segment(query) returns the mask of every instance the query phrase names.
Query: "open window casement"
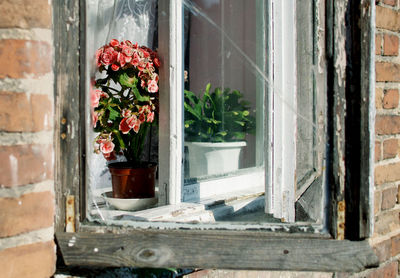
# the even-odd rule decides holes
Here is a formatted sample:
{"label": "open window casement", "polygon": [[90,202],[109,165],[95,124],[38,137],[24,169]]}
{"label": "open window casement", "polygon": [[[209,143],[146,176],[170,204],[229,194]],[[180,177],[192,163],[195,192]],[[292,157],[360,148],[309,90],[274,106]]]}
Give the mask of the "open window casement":
{"label": "open window casement", "polygon": [[[57,99],[57,112],[60,117],[59,132],[65,135],[58,141],[57,176],[57,240],[66,265],[132,266],[343,271],[358,271],[378,262],[366,242],[338,241],[344,233],[344,185],[342,158],[344,135],[340,133],[345,115],[342,104],[345,72],[336,70],[345,49],[338,39],[345,40],[344,28],[345,4],[332,1],[272,1],[188,0],[166,1],[118,0],[112,1],[90,0],[84,1],[65,1],[55,4]],[[90,118],[90,84],[95,77],[92,65],[95,51],[112,39],[129,40],[156,50],[162,63],[159,72],[159,124],[150,131],[142,158],[158,163],[157,195],[152,202],[137,210],[125,209],[106,194],[112,189],[106,162],[102,156],[92,152],[95,135]],[[239,146],[238,161],[224,151],[212,153],[216,146],[228,143]],[[366,31],[370,28],[372,8],[363,5]],[[363,48],[367,55],[372,53],[369,45]],[[63,18],[75,20],[64,26]],[[321,258],[328,258],[317,265]]]}

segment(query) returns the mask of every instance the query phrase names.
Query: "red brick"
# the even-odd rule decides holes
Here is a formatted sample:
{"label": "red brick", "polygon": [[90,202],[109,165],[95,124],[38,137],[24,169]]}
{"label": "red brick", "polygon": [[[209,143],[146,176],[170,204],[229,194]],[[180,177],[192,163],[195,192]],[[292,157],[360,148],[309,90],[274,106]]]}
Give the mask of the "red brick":
{"label": "red brick", "polygon": [[32,119],[33,123],[33,127],[32,131],[51,130],[52,128],[51,123],[51,119],[53,114],[52,107],[53,107],[52,103],[48,97],[49,96],[37,94],[32,94],[34,95],[31,95]]}
{"label": "red brick", "polygon": [[375,102],[376,109],[382,109],[383,107],[383,94],[384,96],[383,89],[381,88],[376,88],[375,95],[376,93]]}
{"label": "red brick", "polygon": [[393,164],[384,165],[380,165],[375,167],[375,185],[379,185],[384,183],[393,182],[400,180],[400,163],[391,163]]}
{"label": "red brick", "polygon": [[391,257],[391,251],[392,243],[390,239],[388,240],[386,240],[375,245],[373,249],[378,258],[380,262],[383,262],[387,260]]}
{"label": "red brick", "polygon": [[391,238],[391,247],[392,245],[391,249],[392,251],[391,256],[395,256],[400,253],[400,235],[398,235]]}
{"label": "red brick", "polygon": [[399,149],[399,143],[398,139],[388,139],[383,142],[383,159],[393,158],[397,156]]}
{"label": "red brick", "polygon": [[400,214],[399,216],[400,211],[397,209],[391,209],[393,210],[389,210],[383,211],[375,217],[374,232],[374,236],[378,236],[385,235],[391,232],[398,231],[400,228]]}
{"label": "red brick", "polygon": [[0,198],[0,237],[7,237],[40,229],[53,226],[54,218],[54,196],[51,192],[47,192],[31,193],[24,195],[19,198]]}
{"label": "red brick", "polygon": [[10,39],[8,40],[0,40],[0,78],[10,77],[11,78],[23,78],[32,75],[34,78],[50,72],[52,65],[52,48],[48,43],[28,40],[16,40]]}
{"label": "red brick", "polygon": [[389,188],[382,191],[382,200],[381,209],[384,210],[390,209],[394,207],[396,205],[398,189],[397,187],[395,188]]}
{"label": "red brick", "polygon": [[397,277],[398,267],[398,263],[397,261],[393,261],[376,269],[368,274],[367,278],[393,278]]}
{"label": "red brick", "polygon": [[39,182],[53,178],[53,150],[51,145],[17,145],[15,146],[0,146],[0,159],[1,163],[0,172],[0,185],[7,187],[22,185]]}
{"label": "red brick", "polygon": [[381,34],[377,34],[375,37],[375,54],[377,55],[381,55],[382,53],[382,36]]}
{"label": "red brick", "polygon": [[52,117],[52,104],[47,95],[30,95],[30,101],[25,93],[18,93],[0,92],[0,131],[15,132],[33,132],[52,129],[49,122]]}
{"label": "red brick", "polygon": [[376,162],[380,160],[381,160],[381,145],[380,141],[375,141],[375,160]]}
{"label": "red brick", "polygon": [[376,81],[379,82],[400,82],[400,65],[398,64],[391,63],[387,62],[376,62]]}
{"label": "red brick", "polygon": [[55,270],[56,257],[55,252],[55,246],[53,242],[41,242],[43,243],[38,243],[11,248],[0,251],[0,261],[1,277],[5,278],[24,277],[37,278],[50,277],[54,274]]}
{"label": "red brick", "polygon": [[397,0],[383,0],[383,3],[387,5],[393,6],[397,6],[396,5]]}
{"label": "red brick", "polygon": [[399,134],[400,132],[400,116],[384,115],[377,115],[376,118],[375,128],[376,134],[381,135],[392,135]]}
{"label": "red brick", "polygon": [[398,107],[399,101],[399,93],[397,89],[389,89],[385,91],[383,99],[383,108],[388,109],[393,109]]}
{"label": "red brick", "polygon": [[389,8],[382,7],[380,6],[376,6],[376,27],[378,28],[387,29],[385,30],[399,31],[400,29],[400,17],[399,13]]}
{"label": "red brick", "polygon": [[398,55],[399,45],[399,40],[398,36],[385,34],[384,36],[383,51],[383,55],[386,56],[394,56]]}

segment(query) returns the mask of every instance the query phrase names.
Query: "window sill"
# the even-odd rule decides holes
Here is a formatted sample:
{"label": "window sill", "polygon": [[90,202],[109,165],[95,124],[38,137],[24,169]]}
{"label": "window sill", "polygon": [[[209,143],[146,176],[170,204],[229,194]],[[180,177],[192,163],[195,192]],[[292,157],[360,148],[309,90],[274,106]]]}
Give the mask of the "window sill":
{"label": "window sill", "polygon": [[212,231],[202,229],[196,230],[151,230],[126,229],[117,233],[109,226],[105,231],[98,227],[93,227],[91,232],[69,233],[57,232],[56,237],[66,265],[114,266],[155,267],[196,268],[256,269],[274,270],[348,272],[358,272],[370,267],[378,266],[378,259],[366,241],[333,240],[296,234],[281,234],[256,231],[228,231],[224,230]]}

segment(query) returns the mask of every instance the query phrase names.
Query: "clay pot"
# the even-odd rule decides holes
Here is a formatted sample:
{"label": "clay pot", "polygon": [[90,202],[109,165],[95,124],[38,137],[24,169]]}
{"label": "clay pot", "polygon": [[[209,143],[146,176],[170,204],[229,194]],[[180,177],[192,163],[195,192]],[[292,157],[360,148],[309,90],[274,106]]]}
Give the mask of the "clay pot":
{"label": "clay pot", "polygon": [[155,182],[157,166],[155,163],[147,163],[133,164],[129,162],[117,162],[111,163],[108,166],[112,179],[112,194],[113,198],[131,199],[138,198],[153,198],[155,195]]}

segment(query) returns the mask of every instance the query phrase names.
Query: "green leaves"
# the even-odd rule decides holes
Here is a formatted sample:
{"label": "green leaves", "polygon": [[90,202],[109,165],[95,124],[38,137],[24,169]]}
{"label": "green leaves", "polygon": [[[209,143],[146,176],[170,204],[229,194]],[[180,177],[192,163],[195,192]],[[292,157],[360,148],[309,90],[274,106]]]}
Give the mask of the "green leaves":
{"label": "green leaves", "polygon": [[109,120],[113,121],[119,117],[120,115],[120,113],[119,113],[112,108],[111,106],[107,106],[107,110],[110,112],[109,115]]}
{"label": "green leaves", "polygon": [[246,134],[255,132],[255,119],[249,112],[250,107],[248,102],[243,100],[242,94],[236,90],[232,91],[227,88],[224,91],[219,88],[210,93],[211,87],[210,82],[206,87],[202,95],[198,96],[192,92],[185,90],[184,95],[185,99],[184,103],[185,113],[185,140],[190,141],[215,142],[238,141],[245,139]]}
{"label": "green leaves", "polygon": [[149,96],[142,96],[139,91],[137,87],[138,80],[135,76],[131,77],[125,72],[119,75],[119,84],[120,82],[121,86],[131,88],[131,90],[135,96],[136,99],[140,102],[147,102],[151,99],[150,98]]}

